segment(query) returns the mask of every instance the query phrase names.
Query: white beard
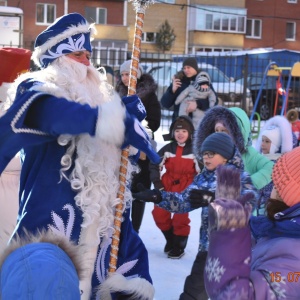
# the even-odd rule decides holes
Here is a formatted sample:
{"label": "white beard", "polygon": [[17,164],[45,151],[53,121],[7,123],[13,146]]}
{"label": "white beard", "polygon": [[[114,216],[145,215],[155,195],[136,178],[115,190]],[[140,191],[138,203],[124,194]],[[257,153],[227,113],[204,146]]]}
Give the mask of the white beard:
{"label": "white beard", "polygon": [[[58,138],[58,143],[63,146],[68,145],[67,153],[61,159],[62,168],[61,173],[65,178],[65,171],[71,168],[73,158],[76,149],[75,166],[69,178],[72,189],[77,192],[75,199],[76,204],[83,212],[84,221],[81,227],[88,227],[89,225],[97,223],[94,242],[98,244],[101,237],[109,237],[113,231],[114,209],[119,200],[117,194],[119,187],[119,171],[121,155],[121,150],[112,144],[105,143],[96,137],[92,137],[87,134],[82,134],[78,136],[63,135]],[[16,83],[17,84],[27,78],[33,78],[46,84],[42,85],[37,85],[35,89],[43,92],[47,92],[55,96],[60,97],[83,104],[88,104],[93,107],[98,106],[107,101],[121,101],[107,82],[105,73],[101,75],[93,66],[86,66],[71,59],[64,55],[56,60],[47,68],[33,73],[23,74]],[[126,188],[124,209],[130,205],[131,197],[130,191]],[[129,161],[128,165],[127,180],[128,181],[133,168]]]}

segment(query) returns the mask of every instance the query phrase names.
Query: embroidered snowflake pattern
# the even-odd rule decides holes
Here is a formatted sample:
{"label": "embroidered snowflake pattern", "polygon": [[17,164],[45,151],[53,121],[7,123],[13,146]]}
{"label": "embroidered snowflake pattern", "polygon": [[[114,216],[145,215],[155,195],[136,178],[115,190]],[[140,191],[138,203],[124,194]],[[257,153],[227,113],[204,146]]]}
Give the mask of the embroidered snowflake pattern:
{"label": "embroidered snowflake pattern", "polygon": [[220,280],[226,269],[222,266],[220,264],[219,258],[213,258],[209,257],[205,268],[205,273],[206,271],[207,275],[209,281],[213,281],[220,282]]}
{"label": "embroidered snowflake pattern", "polygon": [[[100,283],[104,282],[108,274],[105,263],[105,259],[108,249],[110,249],[111,242],[112,238],[111,237],[101,243],[101,247],[99,253],[97,257],[96,267],[96,271],[97,277]],[[138,260],[139,259],[135,259],[127,262],[121,265],[116,269],[116,273],[123,275],[131,270],[137,264]],[[134,276],[130,276],[130,278],[139,276],[137,275],[132,275]]]}
{"label": "embroidered snowflake pattern", "polygon": [[69,240],[70,239],[75,219],[75,211],[71,204],[66,204],[63,208],[63,210],[68,210],[69,214],[68,221],[67,219],[67,224],[65,224],[62,218],[57,214],[53,211],[52,212],[53,225],[48,224],[48,228],[52,230],[52,232],[58,235],[67,236]]}
{"label": "embroidered snowflake pattern", "polygon": [[[263,277],[266,282],[272,287],[270,290],[271,296],[270,294],[270,299],[286,299],[286,290],[284,286],[285,285],[287,284],[287,277],[283,275],[282,274],[279,282],[276,282],[276,280],[271,281],[270,275],[272,272],[273,271],[262,270],[261,272],[263,273],[264,277]],[[274,296],[274,292],[276,296],[275,298]]]}
{"label": "embroidered snowflake pattern", "polygon": [[141,113],[146,113],[146,111],[144,106],[140,101],[137,105],[138,112],[139,111],[143,112]]}
{"label": "embroidered snowflake pattern", "polygon": [[85,50],[83,46],[85,42],[85,38],[84,34],[80,34],[82,35],[75,41],[73,41],[72,37],[69,37],[67,43],[61,43],[56,49],[56,53],[53,52],[49,49],[46,53],[48,54],[41,55],[40,59],[41,63],[44,59],[55,59],[63,55],[65,50],[72,52]]}
{"label": "embroidered snowflake pattern", "polygon": [[[238,287],[235,283],[231,283],[233,284],[229,284],[224,291],[223,291],[221,295],[218,295],[218,299],[221,300],[237,299],[240,300],[248,300],[249,298],[249,291],[246,289]],[[250,289],[252,289],[251,284],[250,285]]]}

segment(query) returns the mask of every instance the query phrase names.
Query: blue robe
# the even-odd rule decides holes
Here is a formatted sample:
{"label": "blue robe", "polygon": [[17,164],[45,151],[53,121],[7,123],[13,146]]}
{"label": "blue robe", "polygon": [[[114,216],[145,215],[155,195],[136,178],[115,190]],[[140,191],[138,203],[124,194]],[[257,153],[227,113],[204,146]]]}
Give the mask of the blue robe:
{"label": "blue robe", "polygon": [[[20,184],[20,206],[17,225],[15,232],[22,236],[24,234],[23,229],[33,233],[40,229],[51,229],[67,236],[74,242],[78,244],[80,235],[83,218],[81,209],[76,205],[74,199],[76,192],[71,189],[70,183],[67,179],[60,176],[61,164],[61,158],[66,153],[67,146],[62,146],[57,143],[57,138],[62,134],[78,135],[86,133],[95,136],[96,125],[98,114],[98,108],[93,108],[88,105],[84,105],[36,91],[33,87],[42,83],[31,80],[27,80],[19,85],[15,100],[5,115],[0,118],[0,174],[17,152],[21,151],[22,166]],[[123,215],[117,268],[129,262],[123,275],[127,277],[141,277],[152,283],[148,265],[148,254],[143,243],[133,229],[129,216],[129,209],[127,208]],[[96,266],[91,285],[95,287],[106,279],[110,254],[110,238],[98,251]]]}

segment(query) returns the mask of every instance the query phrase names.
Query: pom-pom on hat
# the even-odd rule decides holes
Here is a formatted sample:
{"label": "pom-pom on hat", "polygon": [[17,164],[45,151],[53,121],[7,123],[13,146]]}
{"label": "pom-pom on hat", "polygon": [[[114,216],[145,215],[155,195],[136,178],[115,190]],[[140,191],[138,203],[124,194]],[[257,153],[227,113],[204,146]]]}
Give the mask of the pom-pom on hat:
{"label": "pom-pom on hat", "polygon": [[300,202],[300,147],[296,147],[291,151],[282,155],[276,162],[273,168],[272,179],[277,191],[281,198],[288,206],[292,206]]}
{"label": "pom-pom on hat", "polygon": [[266,137],[271,141],[270,154],[273,154],[278,153],[280,148],[282,139],[281,135],[281,131],[279,127],[277,126],[271,125],[262,132],[261,135]]}
{"label": "pom-pom on hat", "polygon": [[287,112],[286,117],[288,120],[288,121],[292,123],[298,120],[299,118],[299,114],[297,110],[295,109],[291,109]]}
{"label": "pom-pom on hat", "polygon": [[[120,74],[124,73],[122,72],[126,72],[130,73],[131,60],[128,60],[124,62],[120,67]],[[137,79],[141,79],[140,78],[143,73],[142,67],[139,65],[137,72]]]}
{"label": "pom-pom on hat", "polygon": [[210,151],[219,154],[228,160],[232,158],[234,154],[235,150],[235,146],[231,138],[228,134],[220,132],[216,133],[213,133],[206,138],[203,142],[201,148],[201,154],[206,151]]}
{"label": "pom-pom on hat", "polygon": [[186,66],[189,66],[193,68],[198,72],[198,67],[197,60],[195,58],[191,57],[187,58],[183,61],[182,69],[183,68]]}
{"label": "pom-pom on hat", "polygon": [[45,30],[37,36],[34,47],[35,48],[33,53],[32,58],[38,66],[44,68],[46,67],[57,58],[66,54],[78,51],[82,51],[86,50],[92,53],[92,47],[90,41],[91,27],[83,16],[77,13],[70,13],[59,18]]}

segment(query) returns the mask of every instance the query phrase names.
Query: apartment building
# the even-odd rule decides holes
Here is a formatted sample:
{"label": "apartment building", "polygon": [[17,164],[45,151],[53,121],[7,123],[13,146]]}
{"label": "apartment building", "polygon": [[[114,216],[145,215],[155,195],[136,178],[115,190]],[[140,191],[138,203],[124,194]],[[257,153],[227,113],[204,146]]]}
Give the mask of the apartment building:
{"label": "apartment building", "polygon": [[[300,42],[297,29],[300,25],[300,20],[297,16],[300,12],[300,5],[299,0],[158,0],[145,10],[142,41],[143,56],[154,52],[158,57],[160,53],[156,46],[156,34],[166,19],[174,30],[176,38],[172,49],[163,54],[197,54],[201,52],[215,52],[268,47],[279,49],[299,50]],[[90,23],[96,22],[97,33],[94,37],[93,46],[97,51],[97,55],[109,65],[111,59],[124,61],[132,50],[135,28],[136,12],[132,3],[125,0],[50,0],[0,0],[0,5],[14,6],[23,9],[23,47],[32,49],[36,36],[58,17],[68,12],[78,12],[85,16]]]}
{"label": "apartment building", "polygon": [[299,51],[300,47],[300,0],[246,0],[247,16],[247,29],[244,41],[244,49],[251,49],[264,47],[267,48],[295,50]]}

